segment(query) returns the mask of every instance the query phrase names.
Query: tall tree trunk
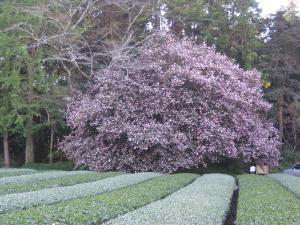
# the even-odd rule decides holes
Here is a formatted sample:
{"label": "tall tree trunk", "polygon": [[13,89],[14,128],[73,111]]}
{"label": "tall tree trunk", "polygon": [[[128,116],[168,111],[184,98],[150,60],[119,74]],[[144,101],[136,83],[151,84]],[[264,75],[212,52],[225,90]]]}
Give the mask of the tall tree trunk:
{"label": "tall tree trunk", "polygon": [[8,138],[8,134],[6,133],[5,132],[3,140],[4,146],[4,155],[5,167],[10,167],[10,160],[9,149]]}
{"label": "tall tree trunk", "polygon": [[50,142],[49,157],[49,161],[52,165],[53,161],[53,147],[54,133],[54,127],[52,124],[51,127],[50,132],[51,130],[50,138]]}
{"label": "tall tree trunk", "polygon": [[159,0],[154,0],[153,5],[154,3],[154,29],[156,30],[160,30],[161,28],[161,1]]}
{"label": "tall tree trunk", "polygon": [[297,117],[298,112],[297,112],[299,108],[299,103],[297,99],[295,99],[294,102],[294,109],[292,111],[292,130],[294,142],[294,147],[296,150],[298,140],[296,139],[298,138],[297,131]]}
{"label": "tall tree trunk", "polygon": [[[27,67],[28,72],[27,75],[28,76],[27,97],[28,104],[32,104],[33,103],[34,95],[33,84],[34,86],[34,79],[33,77],[36,72],[35,64],[36,56],[37,53],[35,48],[31,48],[30,51],[31,61],[28,62]],[[34,162],[34,139],[32,130],[33,126],[33,116],[31,113],[30,118],[27,122],[26,126],[27,130],[26,137],[25,159],[25,164],[32,163]]]}
{"label": "tall tree trunk", "polygon": [[283,125],[284,127],[283,122],[283,96],[284,95],[280,94],[278,104],[279,109],[278,113],[279,129],[279,139],[280,143],[283,143]]}
{"label": "tall tree trunk", "polygon": [[[26,142],[25,157],[25,164],[32,163],[34,162],[34,140],[33,133],[29,131],[27,134],[26,138]],[[32,127],[32,121],[29,121],[27,125],[29,129]]]}

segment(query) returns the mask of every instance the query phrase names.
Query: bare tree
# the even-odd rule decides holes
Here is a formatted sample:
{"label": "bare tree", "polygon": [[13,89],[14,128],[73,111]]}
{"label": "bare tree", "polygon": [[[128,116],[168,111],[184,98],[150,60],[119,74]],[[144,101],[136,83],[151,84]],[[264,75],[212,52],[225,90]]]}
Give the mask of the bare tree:
{"label": "bare tree", "polygon": [[[36,67],[42,63],[50,72],[51,70],[60,71],[61,77],[68,80],[69,90],[76,89],[80,84],[82,87],[82,81],[87,81],[94,73],[102,68],[108,67],[123,60],[132,49],[136,41],[133,27],[146,8],[148,1],[144,0],[44,0],[39,0],[33,5],[27,5],[15,3],[16,10],[20,11],[34,17],[34,20],[21,21],[5,30],[7,32],[13,32],[17,31],[21,40],[28,50],[28,54],[30,59],[26,65],[27,79],[28,80],[26,97],[28,103],[40,97],[35,95],[33,85],[34,85],[33,74],[37,73]],[[32,129],[29,128],[34,126],[34,117],[32,113],[28,118],[26,125],[26,163],[34,162],[34,141]],[[51,126],[50,149],[52,152],[53,144],[53,130]],[[41,57],[39,55],[40,51],[43,53]],[[42,111],[47,111],[46,106]]]}
{"label": "bare tree", "polygon": [[[43,47],[48,49],[44,62],[51,61],[55,61],[59,62],[68,75],[79,74],[88,79],[94,72],[102,67],[108,66],[117,59],[119,60],[128,49],[133,41],[133,31],[132,27],[145,8],[149,4],[144,0],[137,1],[131,0],[122,1],[118,0],[82,0],[78,1],[68,0],[50,0],[31,7],[21,9],[40,18],[39,27],[26,23],[19,23],[15,27],[23,32],[30,41],[27,45],[28,48],[39,48]],[[70,85],[73,85],[70,78]]]}

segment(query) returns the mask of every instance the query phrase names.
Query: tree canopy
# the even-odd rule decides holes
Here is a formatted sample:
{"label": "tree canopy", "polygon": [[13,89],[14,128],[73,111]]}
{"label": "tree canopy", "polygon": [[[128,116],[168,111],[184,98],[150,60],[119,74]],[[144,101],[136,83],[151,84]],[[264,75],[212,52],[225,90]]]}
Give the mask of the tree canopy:
{"label": "tree canopy", "polygon": [[73,132],[62,142],[62,148],[68,157],[78,164],[84,164],[95,170],[157,171],[164,172],[174,172],[180,169],[202,166],[226,158],[240,158],[247,162],[261,160],[265,160],[272,165],[277,165],[279,159],[277,130],[264,118],[263,113],[270,109],[271,105],[263,100],[262,83],[260,79],[260,74],[256,71],[245,71],[225,56],[217,53],[211,48],[204,45],[198,45],[186,40],[178,40],[168,35],[157,34],[136,50],[136,56],[98,73],[86,93],[79,93],[68,103],[67,122]]}

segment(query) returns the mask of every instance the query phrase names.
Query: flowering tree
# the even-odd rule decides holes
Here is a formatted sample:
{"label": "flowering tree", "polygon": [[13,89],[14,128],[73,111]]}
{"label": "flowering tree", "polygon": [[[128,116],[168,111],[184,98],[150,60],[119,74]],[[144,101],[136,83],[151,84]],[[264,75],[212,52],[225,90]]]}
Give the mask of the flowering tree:
{"label": "flowering tree", "polygon": [[276,165],[280,156],[277,149],[278,141],[278,133],[271,123],[266,120],[263,115],[270,109],[271,105],[264,101],[261,86],[260,73],[256,71],[245,71],[226,56],[216,53],[214,49],[204,45],[197,45],[187,40],[176,40],[172,36],[160,34],[151,38],[138,49],[135,56],[122,61],[96,74],[89,90],[85,93],[79,93],[69,101],[66,115],[68,124],[72,130],[71,134],[61,143],[61,148],[69,158],[75,161],[78,165],[84,164],[94,170],[156,171],[165,172],[174,172],[179,169],[203,166],[210,162],[215,162],[225,158],[238,158],[247,162],[262,159],[268,160],[271,165]]}

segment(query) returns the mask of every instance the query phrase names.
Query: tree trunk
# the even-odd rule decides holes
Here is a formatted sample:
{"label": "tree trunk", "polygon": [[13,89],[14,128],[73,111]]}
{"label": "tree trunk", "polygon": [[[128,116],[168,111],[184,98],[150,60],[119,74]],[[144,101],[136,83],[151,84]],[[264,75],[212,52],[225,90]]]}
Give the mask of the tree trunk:
{"label": "tree trunk", "polygon": [[[27,134],[26,138],[26,142],[25,157],[25,164],[32,163],[34,162],[34,142],[33,133],[29,131]],[[29,121],[27,125],[29,128],[29,130],[32,126],[32,121]]]}
{"label": "tree trunk", "polygon": [[6,133],[5,132],[3,140],[4,146],[4,155],[5,167],[10,167],[10,160],[9,149],[8,138],[8,134]]}
{"label": "tree trunk", "polygon": [[154,4],[153,2],[154,6],[154,29],[156,30],[160,30],[161,28],[161,11],[160,0],[154,0]]}
{"label": "tree trunk", "polygon": [[[30,51],[31,61],[27,63],[27,68],[28,72],[27,75],[28,79],[27,94],[27,98],[28,104],[32,104],[33,102],[34,96],[34,92],[33,88],[34,84],[34,80],[33,75],[37,72],[35,66],[35,61],[37,57],[37,53],[35,48],[33,48],[28,51]],[[30,118],[27,122],[26,126],[27,130],[26,137],[25,159],[25,164],[32,163],[34,162],[34,141],[32,129],[33,127],[33,116],[31,113]]]}
{"label": "tree trunk", "polygon": [[279,140],[282,145],[283,141],[283,98],[282,94],[280,94],[278,106],[279,108],[278,114],[279,128]]}
{"label": "tree trunk", "polygon": [[54,127],[52,124],[51,127],[50,132],[51,130],[50,138],[50,142],[49,157],[49,161],[52,165],[53,161],[53,146],[54,132]]}

